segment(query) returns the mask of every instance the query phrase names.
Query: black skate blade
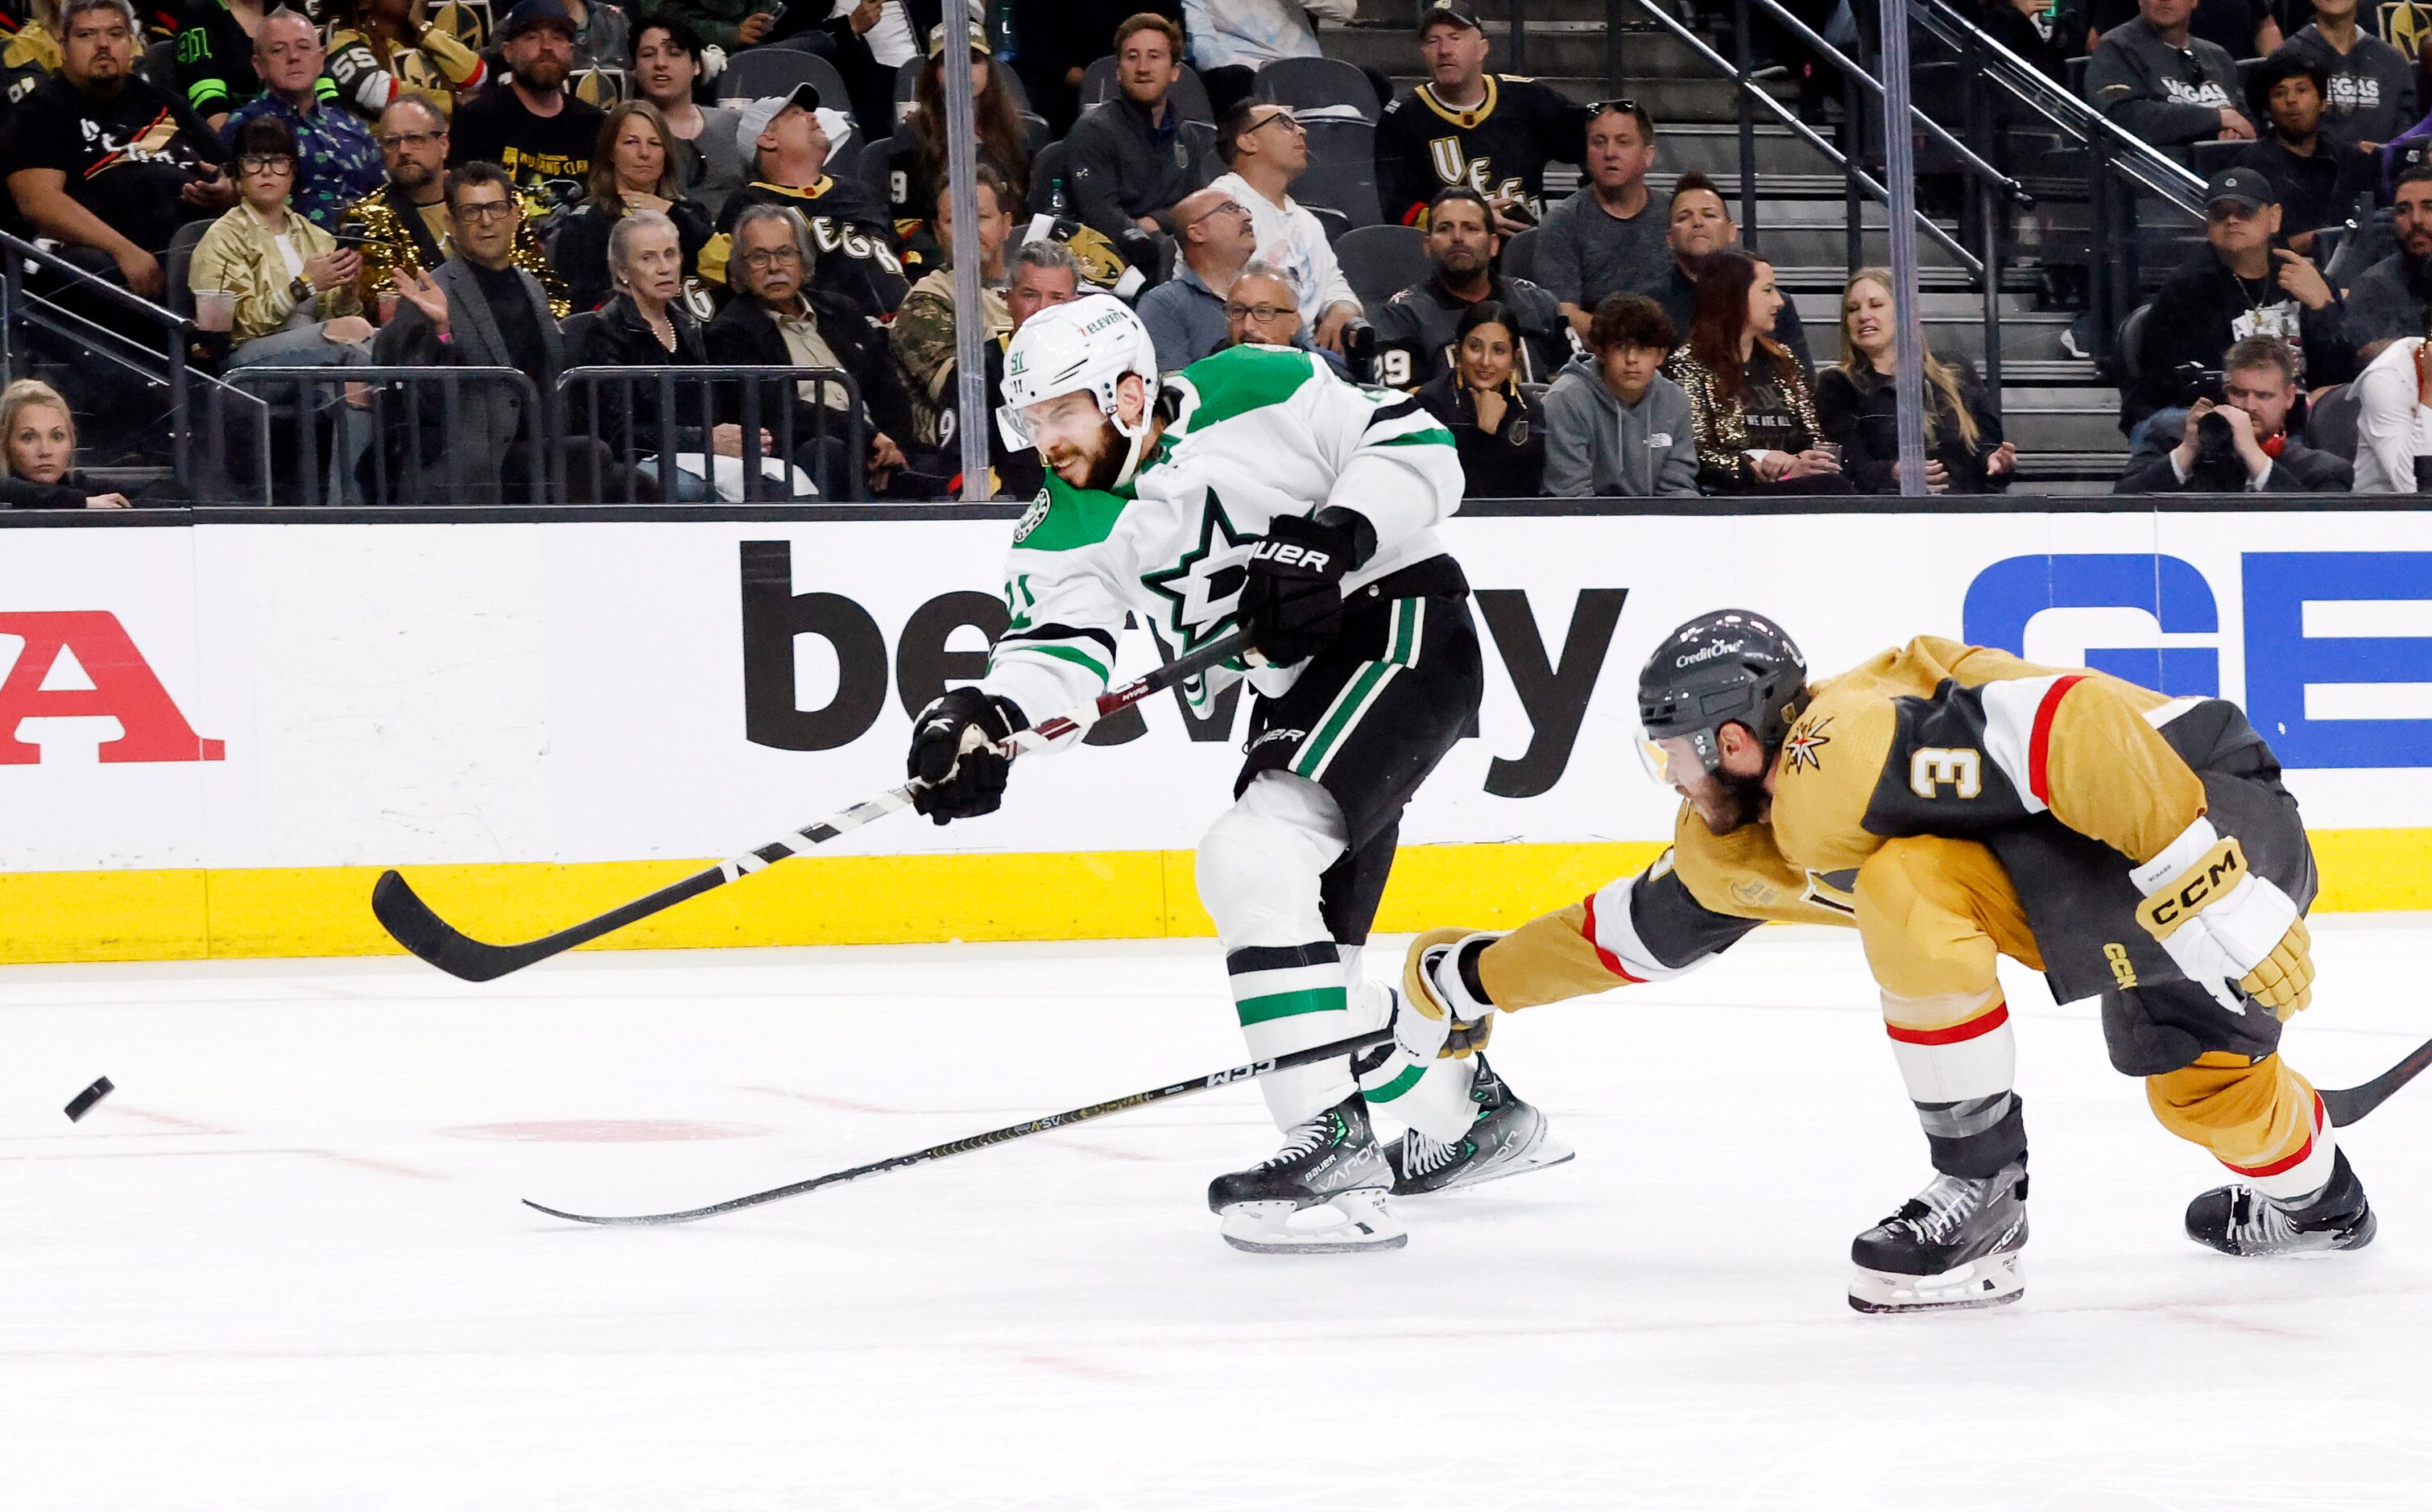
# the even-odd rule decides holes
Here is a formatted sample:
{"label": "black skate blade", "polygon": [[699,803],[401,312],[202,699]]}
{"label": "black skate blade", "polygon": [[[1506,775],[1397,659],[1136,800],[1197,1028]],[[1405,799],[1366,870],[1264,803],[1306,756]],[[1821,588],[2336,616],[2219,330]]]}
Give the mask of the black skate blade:
{"label": "black skate blade", "polygon": [[1908,1304],[1879,1304],[1850,1294],[1847,1299],[1851,1309],[1869,1316],[1891,1316],[1969,1310],[1985,1310],[2019,1301],[2023,1295],[2023,1289],[1999,1295]]}

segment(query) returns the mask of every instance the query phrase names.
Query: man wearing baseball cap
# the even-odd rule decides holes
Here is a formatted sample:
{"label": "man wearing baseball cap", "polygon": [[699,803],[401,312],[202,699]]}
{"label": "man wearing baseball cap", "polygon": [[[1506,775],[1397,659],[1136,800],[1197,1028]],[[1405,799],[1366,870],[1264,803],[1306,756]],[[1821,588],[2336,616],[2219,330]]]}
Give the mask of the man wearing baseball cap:
{"label": "man wearing baseball cap", "polygon": [[2138,378],[2123,391],[2122,428],[2129,432],[2133,451],[2166,450],[2179,439],[2187,411],[2231,344],[2249,336],[2278,336],[2301,353],[2301,387],[2312,388],[2341,382],[2354,375],[2354,355],[2343,337],[2344,312],[2339,297],[2312,262],[2279,243],[2283,207],[2269,176],[2243,165],[2224,170],[2211,177],[2204,193],[2208,249],[2161,286],[2146,312],[2130,365]]}
{"label": "man wearing baseball cap", "polygon": [[830,161],[850,125],[840,112],[824,107],[817,88],[805,81],[786,94],[735,103],[738,146],[751,169],[751,181],[729,196],[717,223],[718,233],[703,247],[697,264],[705,282],[727,283],[732,229],[744,209],[755,204],[776,204],[794,210],[808,225],[816,259],[806,287],[846,301],[874,322],[891,316],[908,288],[888,208],[856,179],[833,174]]}
{"label": "man wearing baseball cap", "polygon": [[523,191],[553,182],[560,196],[580,197],[604,118],[602,111],[571,94],[566,87],[575,56],[576,25],[561,0],[519,0],[499,24],[498,37],[511,77],[456,111],[449,132],[449,166],[481,160],[499,164]]}
{"label": "man wearing baseball cap", "polygon": [[1381,209],[1388,221],[1423,224],[1427,204],[1444,188],[1464,184],[1485,194],[1495,209],[1498,234],[1509,236],[1536,224],[1542,212],[1544,166],[1549,161],[1582,162],[1589,110],[1536,80],[1485,71],[1489,45],[1472,0],[1433,0],[1421,18],[1420,43],[1430,79],[1390,104],[1380,117],[1374,139]]}

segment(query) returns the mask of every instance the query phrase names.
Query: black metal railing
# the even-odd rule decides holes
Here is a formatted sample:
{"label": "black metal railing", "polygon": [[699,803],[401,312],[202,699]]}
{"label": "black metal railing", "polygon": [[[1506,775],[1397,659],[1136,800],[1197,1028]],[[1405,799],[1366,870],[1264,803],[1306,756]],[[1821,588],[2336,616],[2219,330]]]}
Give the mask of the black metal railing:
{"label": "black metal railing", "polygon": [[228,392],[218,380],[191,365],[189,346],[203,336],[191,319],[68,259],[10,234],[0,232],[0,374],[9,378],[29,376],[37,356],[29,334],[40,331],[63,344],[56,359],[68,364],[94,358],[147,384],[159,384],[165,391],[173,469],[180,486],[192,491],[198,483],[189,407],[197,384],[222,399]]}
{"label": "black metal railing", "polygon": [[[851,375],[841,370],[767,365],[582,366],[564,373],[558,384],[566,440],[592,443],[606,448],[598,500],[573,499],[566,489],[570,446],[551,448],[561,495],[572,502],[630,503],[648,498],[718,498],[718,427],[735,426],[735,450],[725,454],[738,462],[740,502],[790,502],[798,497],[797,468],[825,498],[865,498],[867,441],[862,395]],[[802,400],[798,384],[815,385],[817,401]]]}
{"label": "black metal railing", "polygon": [[[391,505],[552,501],[543,460],[556,428],[544,409],[543,395],[528,374],[504,366],[287,366],[265,364],[231,370],[228,383],[262,400],[262,466],[251,483],[266,505],[283,495],[291,503]],[[465,423],[477,405],[495,414],[501,396],[512,399],[535,444],[482,449],[461,443],[476,430]],[[282,453],[270,439],[276,420],[293,425],[294,444]],[[218,445],[228,434],[214,408],[206,433]],[[363,439],[359,455],[347,445],[350,430]],[[506,477],[511,456],[520,462],[518,479]],[[273,489],[277,476],[294,479],[292,490]],[[332,456],[325,462],[321,439],[326,431]]]}

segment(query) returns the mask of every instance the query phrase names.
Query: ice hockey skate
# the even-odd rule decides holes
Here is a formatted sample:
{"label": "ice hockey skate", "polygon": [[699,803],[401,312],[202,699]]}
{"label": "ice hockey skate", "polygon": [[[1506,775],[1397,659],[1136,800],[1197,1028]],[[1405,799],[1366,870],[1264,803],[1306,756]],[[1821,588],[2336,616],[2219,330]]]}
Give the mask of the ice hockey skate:
{"label": "ice hockey skate", "polygon": [[2018,1260],[2029,1233],[2026,1213],[2027,1175],[2021,1160],[1985,1180],[1940,1175],[1898,1212],[1858,1236],[1852,1243],[1853,1274],[1848,1298],[1852,1308],[1866,1313],[1897,1313],[1988,1307],[2016,1300],[2024,1290]]}
{"label": "ice hockey skate", "polygon": [[1235,1248],[1256,1253],[1339,1253],[1397,1248],[1407,1244],[1407,1232],[1391,1212],[1387,1201],[1394,1174],[1374,1135],[1364,1100],[1357,1093],[1292,1128],[1281,1151],[1254,1167],[1219,1177],[1209,1186],[1209,1207],[1221,1217],[1223,1238]]}
{"label": "ice hockey skate", "polygon": [[1475,1120],[1459,1140],[1447,1144],[1434,1140],[1413,1127],[1387,1153],[1393,1176],[1393,1194],[1398,1196],[1426,1195],[1485,1183],[1567,1162],[1576,1151],[1549,1138],[1547,1121],[1540,1110],[1521,1100],[1480,1056],[1477,1057],[1470,1096],[1478,1110]]}
{"label": "ice hockey skate", "polygon": [[2191,1201],[2185,1217],[2188,1237],[2223,1253],[2244,1257],[2280,1256],[2363,1248],[2373,1239],[2377,1223],[2365,1194],[2343,1151],[2335,1152],[2332,1176],[2322,1188],[2307,1197],[2290,1201],[2278,1200],[2240,1184],[2208,1190]]}

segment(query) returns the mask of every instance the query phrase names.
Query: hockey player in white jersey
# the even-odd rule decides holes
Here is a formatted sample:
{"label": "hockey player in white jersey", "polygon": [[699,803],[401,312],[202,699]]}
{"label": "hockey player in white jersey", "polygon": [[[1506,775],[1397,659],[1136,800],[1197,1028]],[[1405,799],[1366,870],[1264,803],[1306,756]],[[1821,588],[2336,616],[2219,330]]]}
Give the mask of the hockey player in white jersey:
{"label": "hockey player in white jersey", "polygon": [[[1358,962],[1388,875],[1404,806],[1478,713],[1483,675],[1462,573],[1433,532],[1461,501],[1461,476],[1451,435],[1408,396],[1343,383],[1308,353],[1249,344],[1222,351],[1159,384],[1153,341],[1129,308],[1098,294],[1045,311],[1025,323],[1007,352],[1000,423],[1009,445],[1039,448],[1047,486],[1017,528],[1007,564],[1008,622],[980,682],[946,693],[916,719],[908,770],[932,784],[916,801],[937,824],[990,813],[1000,804],[1009,767],[984,745],[1106,690],[1127,612],[1180,652],[1239,627],[1252,630],[1259,664],[1224,664],[1183,689],[1198,707],[1245,675],[1258,697],[1234,799],[1197,848],[1197,888],[1218,929],[1237,1012],[1253,1057],[1279,1056],[1384,1024],[1395,994],[1362,978]],[[1480,1063],[1419,1061],[1391,1050],[1272,1075],[1259,1084],[1287,1143],[1272,1159],[1214,1180],[1209,1200],[1228,1243],[1258,1252],[1334,1252],[1400,1246],[1407,1239],[1388,1195],[1439,1190],[1566,1159],[1546,1138],[1544,1118]],[[1372,1132],[1370,1107],[1388,1107],[1410,1130],[1389,1149]]]}

